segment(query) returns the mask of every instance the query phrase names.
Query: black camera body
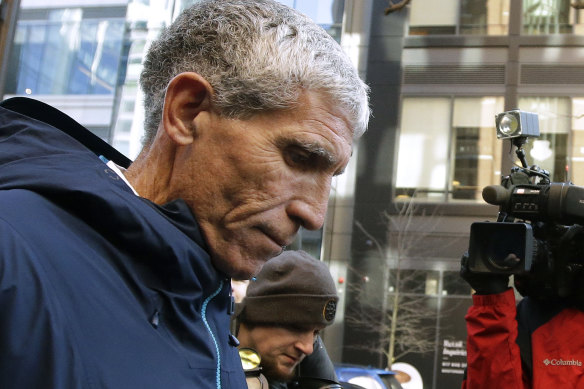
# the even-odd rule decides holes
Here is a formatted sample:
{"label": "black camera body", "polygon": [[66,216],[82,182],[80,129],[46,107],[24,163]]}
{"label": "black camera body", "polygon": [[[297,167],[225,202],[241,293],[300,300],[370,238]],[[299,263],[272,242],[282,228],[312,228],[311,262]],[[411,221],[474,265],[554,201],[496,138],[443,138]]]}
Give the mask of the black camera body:
{"label": "black camera body", "polygon": [[[534,165],[528,168],[522,146],[529,137],[539,137],[539,130],[533,119],[534,114],[526,115],[515,109],[510,117],[503,113],[496,116],[497,127],[502,123],[511,126],[509,131],[497,129],[499,138],[508,139],[517,147],[516,153],[523,166],[513,166],[510,175],[502,178],[501,185],[486,186],[482,191],[483,198],[487,203],[500,206],[497,222],[478,222],[471,225],[468,257],[468,270],[472,273],[480,273],[514,275],[515,288],[522,294],[540,298],[573,297],[584,302],[584,227],[584,188],[567,183],[550,182],[549,173]],[[527,117],[530,128],[521,131],[521,119]],[[515,117],[519,123],[512,123]]]}

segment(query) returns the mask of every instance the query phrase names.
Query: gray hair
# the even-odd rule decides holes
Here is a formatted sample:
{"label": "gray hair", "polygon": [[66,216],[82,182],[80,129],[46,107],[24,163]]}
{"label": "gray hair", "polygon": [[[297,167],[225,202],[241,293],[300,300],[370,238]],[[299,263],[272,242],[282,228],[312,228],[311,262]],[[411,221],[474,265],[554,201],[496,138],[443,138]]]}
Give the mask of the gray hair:
{"label": "gray hair", "polygon": [[166,88],[173,77],[184,72],[196,72],[206,79],[214,89],[213,103],[221,114],[229,118],[247,119],[256,113],[294,108],[302,92],[307,90],[320,92],[347,115],[356,139],[366,130],[370,114],[368,98],[368,87],[359,77],[355,68],[338,43],[323,29],[303,14],[280,3],[270,0],[203,0],[186,9],[152,44],[146,56],[139,83],[145,95],[145,145],[151,144],[161,121]]}

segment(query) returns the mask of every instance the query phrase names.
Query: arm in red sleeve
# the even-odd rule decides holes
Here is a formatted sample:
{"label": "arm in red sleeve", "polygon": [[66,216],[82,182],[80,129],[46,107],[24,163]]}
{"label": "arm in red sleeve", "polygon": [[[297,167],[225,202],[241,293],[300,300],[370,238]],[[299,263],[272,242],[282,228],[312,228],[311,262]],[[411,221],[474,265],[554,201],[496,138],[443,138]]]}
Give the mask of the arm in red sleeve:
{"label": "arm in red sleeve", "polygon": [[516,343],[517,334],[516,307],[513,289],[509,289],[503,293],[491,295],[473,295],[473,304],[465,317],[467,325],[467,373],[462,388],[475,389],[503,388],[508,389],[529,389],[529,385],[523,382],[521,361],[519,348]]}

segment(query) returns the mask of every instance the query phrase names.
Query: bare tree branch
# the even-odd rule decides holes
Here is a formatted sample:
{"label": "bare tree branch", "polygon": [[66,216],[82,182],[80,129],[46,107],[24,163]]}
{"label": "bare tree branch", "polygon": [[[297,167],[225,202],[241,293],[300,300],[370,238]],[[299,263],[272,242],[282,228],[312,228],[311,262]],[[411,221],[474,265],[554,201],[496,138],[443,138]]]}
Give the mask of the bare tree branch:
{"label": "bare tree branch", "polygon": [[350,347],[383,355],[387,361],[386,366],[390,370],[393,363],[409,353],[424,353],[433,351],[436,345],[435,333],[435,325],[440,315],[436,306],[430,303],[436,295],[428,296],[425,290],[427,271],[412,269],[408,264],[412,257],[424,256],[455,243],[451,242],[440,247],[429,244],[429,237],[437,228],[441,220],[437,208],[429,215],[420,209],[413,196],[410,201],[396,204],[396,212],[392,213],[385,211],[382,216],[387,243],[382,243],[359,222],[355,221],[356,226],[363,234],[379,260],[379,264],[373,264],[365,271],[350,269],[357,281],[347,284],[347,288],[356,296],[357,304],[352,304],[346,315],[347,323],[369,333],[374,334],[375,341],[369,343],[363,342]]}
{"label": "bare tree branch", "polygon": [[384,14],[387,15],[390,13],[401,10],[403,8],[408,4],[409,4],[411,0],[402,0],[396,3],[395,4],[393,0],[388,0],[388,7],[384,9]]}

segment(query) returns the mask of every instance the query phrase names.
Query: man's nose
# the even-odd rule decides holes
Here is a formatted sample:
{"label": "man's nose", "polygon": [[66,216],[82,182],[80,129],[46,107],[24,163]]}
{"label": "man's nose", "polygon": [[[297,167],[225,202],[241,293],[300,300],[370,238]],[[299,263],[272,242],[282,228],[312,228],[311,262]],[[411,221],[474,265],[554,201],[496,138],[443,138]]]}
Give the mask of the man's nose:
{"label": "man's nose", "polygon": [[299,335],[299,336],[295,344],[295,347],[299,350],[305,355],[309,355],[313,353],[314,340],[314,332],[310,331]]}
{"label": "man's nose", "polygon": [[330,192],[330,180],[322,184],[316,184],[309,187],[305,186],[297,188],[298,194],[289,204],[287,208],[287,212],[290,217],[298,220],[302,227],[309,230],[318,230],[324,223]]}

